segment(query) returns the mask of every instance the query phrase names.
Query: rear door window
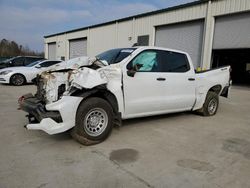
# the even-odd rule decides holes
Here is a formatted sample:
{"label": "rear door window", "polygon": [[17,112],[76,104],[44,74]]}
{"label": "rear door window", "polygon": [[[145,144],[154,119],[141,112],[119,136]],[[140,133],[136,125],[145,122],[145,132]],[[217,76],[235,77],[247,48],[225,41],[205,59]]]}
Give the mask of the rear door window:
{"label": "rear door window", "polygon": [[159,50],[157,56],[157,61],[159,65],[161,73],[162,72],[186,72],[190,70],[189,63],[187,58],[185,54],[175,52],[167,51],[163,51]]}

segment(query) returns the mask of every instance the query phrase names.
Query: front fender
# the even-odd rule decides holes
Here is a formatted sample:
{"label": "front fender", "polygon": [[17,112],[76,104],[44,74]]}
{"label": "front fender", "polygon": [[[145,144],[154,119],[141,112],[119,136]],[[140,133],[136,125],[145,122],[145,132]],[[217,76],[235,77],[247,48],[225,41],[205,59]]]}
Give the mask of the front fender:
{"label": "front fender", "polygon": [[107,79],[101,75],[98,71],[88,68],[83,68],[82,70],[75,74],[72,74],[72,86],[85,88],[86,89],[90,89],[95,87],[99,85],[105,84],[107,83]]}

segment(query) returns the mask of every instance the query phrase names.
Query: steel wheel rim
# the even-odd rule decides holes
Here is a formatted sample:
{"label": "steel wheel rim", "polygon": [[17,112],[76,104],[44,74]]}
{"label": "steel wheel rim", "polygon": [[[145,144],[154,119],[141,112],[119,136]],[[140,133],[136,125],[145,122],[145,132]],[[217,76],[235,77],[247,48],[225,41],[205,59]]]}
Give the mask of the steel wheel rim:
{"label": "steel wheel rim", "polygon": [[13,84],[16,85],[22,85],[24,81],[22,76],[20,75],[14,75],[13,78]]}
{"label": "steel wheel rim", "polygon": [[86,115],[84,121],[84,129],[87,134],[95,137],[101,135],[105,130],[107,126],[108,122],[108,116],[105,110],[104,110],[100,108],[93,108],[95,109],[91,109]]}
{"label": "steel wheel rim", "polygon": [[217,101],[216,99],[212,99],[212,101],[211,99],[208,105],[208,111],[210,115],[214,114],[217,108],[217,104],[218,106]]}

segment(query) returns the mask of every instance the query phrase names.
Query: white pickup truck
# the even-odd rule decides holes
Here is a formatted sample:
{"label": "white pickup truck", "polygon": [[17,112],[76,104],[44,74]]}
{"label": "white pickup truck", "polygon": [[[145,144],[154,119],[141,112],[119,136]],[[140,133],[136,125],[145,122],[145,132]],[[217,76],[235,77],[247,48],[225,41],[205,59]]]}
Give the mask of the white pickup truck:
{"label": "white pickup truck", "polygon": [[27,94],[19,98],[19,104],[21,109],[29,113],[28,117],[30,121],[26,128],[31,129],[42,130],[50,134],[55,134],[71,130],[73,137],[81,143],[87,145],[99,143],[108,137],[114,125],[121,125],[122,119],[134,118],[185,111],[198,111],[205,116],[211,116],[217,113],[219,102],[219,96],[223,96],[227,97],[230,86],[230,66],[220,68],[212,70],[203,71],[196,73],[193,66],[190,56],[185,52],[169,49],[154,47],[135,47],[133,48],[123,48],[110,50],[96,56],[96,59],[83,58],[82,66],[75,69],[66,69],[50,71],[45,72],[38,76],[36,82],[38,89],[36,95]]}

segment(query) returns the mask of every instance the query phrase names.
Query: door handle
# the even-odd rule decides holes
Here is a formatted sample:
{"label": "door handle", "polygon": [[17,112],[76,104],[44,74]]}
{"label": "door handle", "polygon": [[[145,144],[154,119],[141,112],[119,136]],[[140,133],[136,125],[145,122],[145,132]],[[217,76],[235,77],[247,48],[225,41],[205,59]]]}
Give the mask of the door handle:
{"label": "door handle", "polygon": [[167,79],[165,78],[160,78],[162,77],[156,79],[159,81],[165,81]]}
{"label": "door handle", "polygon": [[195,78],[188,78],[189,81],[195,81]]}

